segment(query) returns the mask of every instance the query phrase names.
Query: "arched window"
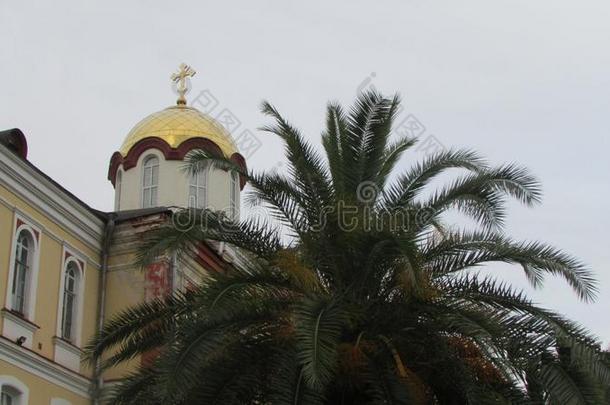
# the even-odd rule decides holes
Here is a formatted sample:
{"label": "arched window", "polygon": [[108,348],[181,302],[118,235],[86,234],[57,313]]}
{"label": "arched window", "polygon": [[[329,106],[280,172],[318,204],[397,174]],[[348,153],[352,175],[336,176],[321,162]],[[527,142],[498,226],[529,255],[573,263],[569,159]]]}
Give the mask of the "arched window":
{"label": "arched window", "polygon": [[0,378],[0,405],[27,405],[29,402],[29,390],[27,386],[13,376],[1,375]]}
{"label": "arched window", "polygon": [[29,288],[29,284],[31,277],[34,253],[34,241],[31,234],[25,230],[21,230],[17,237],[12,288],[12,300],[11,309],[25,316],[27,308],[27,295]]}
{"label": "arched window", "polygon": [[153,207],[157,205],[158,184],[159,160],[156,156],[148,156],[144,161],[143,170],[142,207],[145,208]]}
{"label": "arched window", "polygon": [[20,393],[15,389],[9,386],[4,386],[2,387],[0,403],[2,405],[14,405],[18,404]]}
{"label": "arched window", "polygon": [[239,177],[237,172],[231,170],[230,175],[230,215],[232,219],[237,219],[239,212]]}
{"label": "arched window", "polygon": [[64,275],[63,299],[62,312],[61,337],[68,341],[73,341],[75,337],[76,331],[77,302],[80,297],[78,296],[80,277],[80,273],[78,265],[75,261],[68,261]]}
{"label": "arched window", "polygon": [[122,188],[122,171],[119,169],[117,172],[115,182],[115,211],[119,211],[120,209],[121,190]]}
{"label": "arched window", "polygon": [[194,173],[190,176],[189,191],[189,202],[188,200],[189,207],[192,207],[201,209],[206,208],[207,204],[207,191],[208,175],[209,171],[207,167],[200,170],[196,173]]}

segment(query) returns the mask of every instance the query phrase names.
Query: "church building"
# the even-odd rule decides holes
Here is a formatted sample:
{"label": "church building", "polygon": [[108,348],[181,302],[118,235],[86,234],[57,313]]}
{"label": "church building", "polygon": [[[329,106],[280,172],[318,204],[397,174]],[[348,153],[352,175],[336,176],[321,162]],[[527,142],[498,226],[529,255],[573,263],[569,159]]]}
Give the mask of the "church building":
{"label": "church building", "polygon": [[25,135],[18,128],[0,132],[0,405],[74,405],[103,403],[104,394],[127,373],[148,359],[138,357],[129,363],[103,372],[82,361],[84,346],[108,319],[132,305],[196,285],[209,272],[226,272],[239,258],[237,253],[223,244],[211,242],[199,244],[188,257],[163,257],[143,270],[134,264],[138,245],[144,232],[172,220],[172,214],[181,208],[192,207],[223,211],[230,217],[239,218],[240,193],[245,184],[238,173],[212,167],[193,175],[184,170],[186,156],[193,150],[201,149],[225,156],[244,168],[246,163],[229,132],[213,118],[185,103],[186,81],[195,71],[182,64],[172,79],[176,82],[179,96],[176,104],[148,116],[135,125],[119,148],[110,158],[108,178],[115,190],[114,212],[102,212],[92,208],[27,160],[29,146]]}

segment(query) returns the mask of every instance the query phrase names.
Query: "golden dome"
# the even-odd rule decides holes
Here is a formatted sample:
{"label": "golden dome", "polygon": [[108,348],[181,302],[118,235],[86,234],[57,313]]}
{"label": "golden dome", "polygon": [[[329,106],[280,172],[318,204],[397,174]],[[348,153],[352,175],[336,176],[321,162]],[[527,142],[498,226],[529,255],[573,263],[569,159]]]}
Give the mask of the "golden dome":
{"label": "golden dome", "polygon": [[128,134],[119,151],[124,158],[131,148],[140,140],[150,137],[157,137],[168,143],[172,148],[176,148],[186,140],[194,138],[205,138],[216,143],[225,156],[229,157],[238,150],[230,134],[214,119],[194,108],[184,105],[172,106],[148,116],[139,122]]}

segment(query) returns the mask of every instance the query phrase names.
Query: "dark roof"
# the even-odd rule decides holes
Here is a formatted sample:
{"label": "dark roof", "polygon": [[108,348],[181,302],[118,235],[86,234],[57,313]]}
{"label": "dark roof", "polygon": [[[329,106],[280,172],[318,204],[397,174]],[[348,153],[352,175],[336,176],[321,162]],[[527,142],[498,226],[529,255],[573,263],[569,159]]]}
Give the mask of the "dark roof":
{"label": "dark roof", "polygon": [[[22,131],[16,128],[10,130],[0,131],[0,143],[1,143],[14,152],[22,159],[22,161],[30,167],[42,177],[51,183],[84,208],[99,218],[105,221],[107,218],[102,212],[92,208],[87,204],[50,177],[27,159],[27,142],[25,142],[25,137]],[[11,146],[11,139],[15,139],[23,136],[23,141],[25,145],[25,150],[23,154],[15,150],[15,147]]]}
{"label": "dark roof", "polygon": [[27,159],[27,150],[28,152],[27,142],[25,136],[22,131],[17,128],[13,128],[8,130],[0,131],[0,143],[7,147],[10,150],[15,153],[23,159]]}
{"label": "dark roof", "polygon": [[172,210],[168,207],[151,207],[153,208],[133,209],[134,210],[117,211],[105,213],[100,211],[96,211],[101,215],[104,215],[106,218],[113,217],[116,222],[120,222],[125,221],[132,219],[151,215],[167,213],[167,214],[171,214]]}
{"label": "dark roof", "polygon": [[170,207],[158,207],[112,212],[106,212],[95,209],[91,207],[45,173],[27,159],[27,144],[26,139],[22,131],[17,128],[0,131],[0,144],[4,145],[22,159],[22,161],[30,167],[37,173],[56,187],[88,211],[106,223],[112,216],[116,222],[124,221],[145,216],[163,213],[172,213]]}

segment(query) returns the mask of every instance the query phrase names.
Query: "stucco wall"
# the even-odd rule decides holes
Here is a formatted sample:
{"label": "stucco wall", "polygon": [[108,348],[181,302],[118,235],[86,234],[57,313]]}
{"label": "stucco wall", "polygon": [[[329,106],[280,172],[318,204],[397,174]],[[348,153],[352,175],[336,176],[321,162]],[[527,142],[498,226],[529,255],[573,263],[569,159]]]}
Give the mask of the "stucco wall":
{"label": "stucco wall", "polygon": [[[14,243],[15,216],[22,218],[25,222],[30,223],[40,230],[39,258],[34,317],[30,320],[40,328],[36,330],[31,347],[33,351],[49,359],[54,360],[54,348],[53,337],[57,335],[59,301],[60,297],[60,282],[64,272],[62,268],[64,249],[68,249],[84,260],[84,281],[83,307],[80,338],[81,346],[85,344],[95,331],[96,308],[98,293],[98,275],[99,267],[98,260],[100,252],[82,241],[78,236],[69,232],[60,224],[53,222],[45,213],[40,211],[5,188],[0,185],[0,281],[0,295],[3,307],[6,302],[6,298],[8,293],[11,251],[15,248]],[[92,371],[81,365],[80,372],[87,375]]]}
{"label": "stucco wall", "polygon": [[[107,279],[105,317],[106,321],[110,320],[116,315],[125,310],[140,303],[144,300],[144,273],[133,265],[135,257],[133,251],[121,251],[119,246],[119,251],[111,255],[109,262],[109,271],[107,275]],[[104,379],[114,380],[120,378],[140,365],[140,358],[136,357],[135,359],[112,368],[104,372]],[[105,360],[114,353],[108,353],[104,357]]]}
{"label": "stucco wall", "polygon": [[20,368],[1,360],[0,361],[0,381],[3,375],[11,376],[27,387],[29,399],[29,405],[42,405],[51,404],[51,399],[62,399],[69,402],[72,405],[89,405],[91,400],[87,397],[76,394],[70,390],[51,383],[36,375],[25,371]]}
{"label": "stucco wall", "polygon": [[[124,171],[122,165],[118,169],[122,174],[120,198],[119,207],[121,211],[142,208],[142,176],[143,160],[152,155],[156,156],[159,160],[158,206],[188,207],[189,178],[185,170],[185,162],[173,160],[166,161],[162,153],[155,149],[151,149],[141,155],[136,166]],[[220,169],[210,169],[208,176],[208,185],[207,190],[208,208],[215,210],[228,210],[230,203],[230,176],[228,172]]]}

